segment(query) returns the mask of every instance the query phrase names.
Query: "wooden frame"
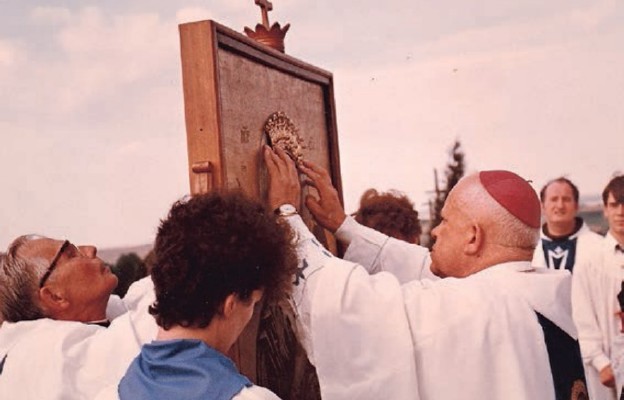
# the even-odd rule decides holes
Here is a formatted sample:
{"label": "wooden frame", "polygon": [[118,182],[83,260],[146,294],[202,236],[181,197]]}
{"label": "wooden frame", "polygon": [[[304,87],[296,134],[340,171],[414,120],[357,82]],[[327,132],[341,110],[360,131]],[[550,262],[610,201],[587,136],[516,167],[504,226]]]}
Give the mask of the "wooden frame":
{"label": "wooden frame", "polygon": [[[189,177],[192,194],[204,193],[214,188],[237,186],[231,178],[240,171],[233,171],[228,158],[232,155],[241,156],[236,153],[228,154],[226,147],[229,135],[239,133],[226,130],[225,123],[224,96],[228,90],[224,85],[224,80],[231,76],[231,72],[223,71],[221,60],[227,57],[236,57],[263,67],[268,75],[274,73],[288,76],[319,89],[322,95],[325,130],[327,149],[326,160],[314,160],[327,168],[342,199],[342,185],[341,180],[332,74],[260,44],[236,32],[213,21],[201,21],[180,25],[181,52],[189,167]],[[278,106],[296,121],[302,110],[287,110],[290,99],[285,99]],[[247,127],[253,139],[262,127],[257,124],[265,121],[248,121]],[[250,193],[257,196],[262,194],[261,190]],[[307,132],[301,132],[305,142]],[[246,167],[253,170],[253,164]],[[260,146],[255,146],[257,151]]]}
{"label": "wooden frame", "polygon": [[[190,185],[192,195],[204,193],[216,188],[239,188],[256,199],[264,200],[266,193],[266,173],[260,150],[267,141],[264,126],[268,117],[278,111],[285,113],[297,127],[297,134],[302,140],[304,157],[328,169],[342,202],[342,191],[332,74],[265,46],[213,21],[201,21],[179,25],[187,137]],[[264,307],[261,313],[256,313],[230,354],[242,372],[255,382],[268,387],[284,399],[319,400],[320,396],[316,375],[300,345],[287,345],[293,341],[293,315],[288,306],[272,308]],[[317,226],[302,203],[300,209],[303,219],[313,232],[335,255],[338,251],[333,235]],[[270,332],[259,346],[259,331]],[[277,373],[267,365],[281,364]],[[275,354],[279,354],[267,362]]]}

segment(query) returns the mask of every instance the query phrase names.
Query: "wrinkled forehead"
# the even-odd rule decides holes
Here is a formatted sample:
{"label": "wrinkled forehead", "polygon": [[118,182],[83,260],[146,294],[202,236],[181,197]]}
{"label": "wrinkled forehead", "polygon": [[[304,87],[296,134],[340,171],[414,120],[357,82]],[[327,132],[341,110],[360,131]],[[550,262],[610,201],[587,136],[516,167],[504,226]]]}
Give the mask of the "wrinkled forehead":
{"label": "wrinkled forehead", "polygon": [[21,246],[17,252],[18,255],[25,258],[39,258],[52,259],[59,249],[63,242],[64,241],[47,238],[36,238],[27,241]]}
{"label": "wrinkled forehead", "polygon": [[547,186],[545,190],[545,194],[546,198],[556,195],[565,195],[571,197],[574,195],[572,187],[566,182],[562,181],[553,181]]}

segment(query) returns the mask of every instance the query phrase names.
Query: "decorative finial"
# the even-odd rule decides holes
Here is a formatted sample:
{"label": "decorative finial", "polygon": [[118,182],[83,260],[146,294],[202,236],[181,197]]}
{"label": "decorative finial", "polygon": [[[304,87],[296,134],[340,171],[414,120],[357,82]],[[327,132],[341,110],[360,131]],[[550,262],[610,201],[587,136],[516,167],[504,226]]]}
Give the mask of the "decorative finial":
{"label": "decorative finial", "polygon": [[257,24],[255,30],[255,31],[245,26],[244,31],[248,37],[277,50],[283,53],[285,48],[284,43],[284,38],[291,24],[287,24],[282,28],[279,23],[274,23],[271,27],[269,23],[268,12],[272,10],[273,6],[271,2],[267,0],[254,0],[255,4],[261,8],[262,18],[262,24]]}

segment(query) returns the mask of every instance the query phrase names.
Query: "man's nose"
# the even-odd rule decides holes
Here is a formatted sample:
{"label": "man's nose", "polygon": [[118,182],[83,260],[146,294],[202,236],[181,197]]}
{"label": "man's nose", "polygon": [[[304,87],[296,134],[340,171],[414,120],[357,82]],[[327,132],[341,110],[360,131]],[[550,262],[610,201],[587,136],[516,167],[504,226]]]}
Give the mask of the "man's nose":
{"label": "man's nose", "polygon": [[95,258],[97,254],[97,249],[95,246],[89,245],[81,245],[83,246],[79,246],[80,251],[86,256],[90,258]]}

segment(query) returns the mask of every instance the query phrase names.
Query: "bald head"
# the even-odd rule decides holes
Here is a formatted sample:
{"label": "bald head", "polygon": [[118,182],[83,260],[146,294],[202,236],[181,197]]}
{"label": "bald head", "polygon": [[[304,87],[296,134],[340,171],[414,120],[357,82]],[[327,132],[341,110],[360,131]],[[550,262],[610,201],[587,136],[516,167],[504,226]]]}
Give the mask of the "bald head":
{"label": "bald head", "polygon": [[443,222],[431,232],[437,240],[432,252],[432,271],[441,276],[464,277],[493,265],[509,261],[530,260],[539,237],[539,214],[540,204],[535,193],[528,183],[516,175],[505,171],[489,171],[470,175],[460,180],[449,194],[442,212]]}
{"label": "bald head", "polygon": [[503,181],[498,181],[498,185],[488,187],[483,184],[483,173],[475,173],[461,180],[451,192],[456,199],[456,203],[477,222],[481,224],[487,229],[486,233],[490,242],[511,248],[516,248],[533,251],[539,239],[539,226],[540,204],[536,194],[524,180],[528,188],[517,188],[517,182],[509,181],[505,176]]}

